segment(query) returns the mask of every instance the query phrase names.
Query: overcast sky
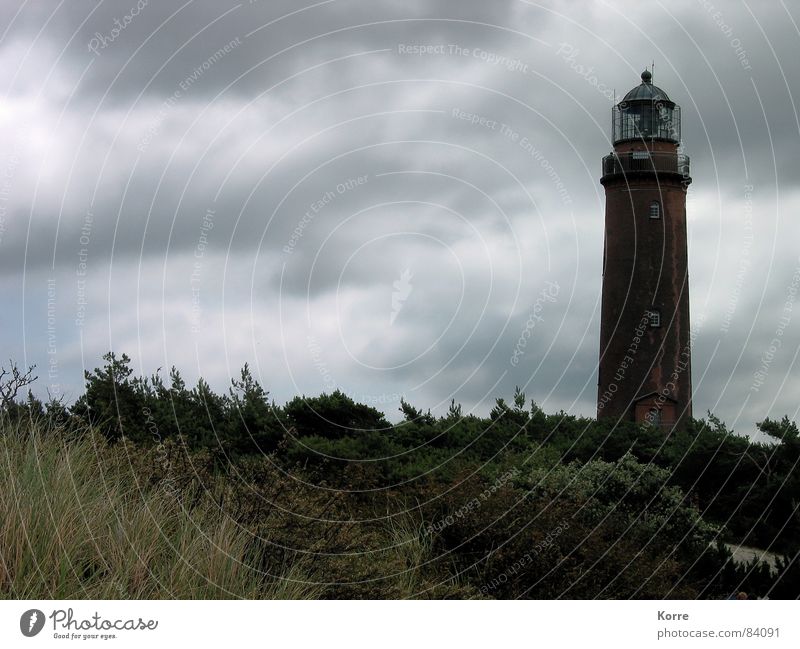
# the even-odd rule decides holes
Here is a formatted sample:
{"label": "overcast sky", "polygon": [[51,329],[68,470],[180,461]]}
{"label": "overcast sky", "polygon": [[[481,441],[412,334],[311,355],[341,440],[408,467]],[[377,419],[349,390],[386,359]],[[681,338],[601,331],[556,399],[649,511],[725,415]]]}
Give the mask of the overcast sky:
{"label": "overcast sky", "polygon": [[[604,200],[600,179],[600,158],[608,152],[612,100],[639,83],[640,72],[654,61],[654,79],[683,109],[683,148],[693,163],[688,208],[695,416],[711,410],[742,434],[765,416],[798,415],[800,315],[791,302],[800,282],[800,61],[800,8],[788,2],[584,2],[357,0],[298,2],[4,0],[0,9],[0,309],[1,357],[39,366],[39,390],[73,399],[81,394],[83,369],[97,367],[105,351],[127,352],[141,374],[177,365],[190,383],[202,375],[220,391],[247,361],[276,401],[338,388],[395,416],[400,397],[440,413],[451,398],[482,414],[517,385],[547,410],[594,416],[596,398]],[[516,345],[527,325],[531,334],[524,349]]]}

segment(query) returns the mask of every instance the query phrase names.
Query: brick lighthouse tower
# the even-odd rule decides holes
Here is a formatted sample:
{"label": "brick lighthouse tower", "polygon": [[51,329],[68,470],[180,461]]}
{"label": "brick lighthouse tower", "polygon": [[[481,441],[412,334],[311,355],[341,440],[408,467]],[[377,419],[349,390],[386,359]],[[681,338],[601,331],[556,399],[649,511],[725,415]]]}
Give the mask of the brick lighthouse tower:
{"label": "brick lighthouse tower", "polygon": [[680,109],[663,90],[652,84],[652,72],[646,71],[641,74],[641,84],[631,90],[612,110],[613,152],[603,158],[603,174],[601,180],[606,197],[598,393],[598,416],[652,424],[669,431],[691,417],[691,367],[686,212],[686,192],[690,182],[688,157],[679,153],[681,134]]}

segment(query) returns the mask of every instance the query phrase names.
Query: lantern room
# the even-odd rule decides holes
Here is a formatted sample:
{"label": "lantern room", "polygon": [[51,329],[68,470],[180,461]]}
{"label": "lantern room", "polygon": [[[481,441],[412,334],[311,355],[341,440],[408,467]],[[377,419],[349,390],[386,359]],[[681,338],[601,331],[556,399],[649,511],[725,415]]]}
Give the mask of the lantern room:
{"label": "lantern room", "polygon": [[631,140],[660,140],[679,144],[681,136],[680,107],[670,100],[666,92],[652,83],[652,73],[646,69],[641,75],[641,84],[628,92],[620,103],[616,104],[612,109],[612,131],[614,144]]}

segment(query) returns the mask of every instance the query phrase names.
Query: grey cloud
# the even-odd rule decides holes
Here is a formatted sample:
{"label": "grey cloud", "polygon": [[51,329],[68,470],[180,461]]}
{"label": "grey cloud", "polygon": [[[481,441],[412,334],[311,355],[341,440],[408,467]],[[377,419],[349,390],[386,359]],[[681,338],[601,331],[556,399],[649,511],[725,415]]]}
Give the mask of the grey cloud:
{"label": "grey cloud", "polygon": [[[84,362],[93,367],[109,346],[125,348],[146,372],[174,363],[207,376],[219,389],[245,360],[254,362],[277,399],[326,387],[307,338],[313,335],[340,388],[367,398],[402,393],[427,408],[455,399],[485,412],[494,397],[526,384],[529,397],[576,413],[593,414],[604,199],[599,180],[600,158],[609,151],[610,90],[623,94],[653,58],[657,82],[682,106],[685,152],[693,158],[690,214],[693,314],[706,316],[695,343],[696,414],[710,407],[746,433],[764,413],[796,412],[793,355],[800,341],[793,321],[761,392],[751,392],[752,375],[773,335],[796,261],[798,191],[797,36],[785,6],[725,6],[720,24],[699,2],[659,8],[555,2],[545,7],[523,2],[335,1],[306,10],[292,2],[151,2],[95,54],[89,42],[108,36],[135,4],[134,0],[98,3],[3,3],[0,18],[9,28],[0,45],[5,100],[0,110],[0,173],[6,190],[0,242],[0,270],[5,356],[47,363],[43,322],[48,277],[57,280],[60,381],[76,395]],[[517,367],[508,363],[532,302],[545,280],[558,281],[562,291]],[[76,328],[77,264],[87,248],[89,304],[83,328]],[[745,185],[753,185],[753,238],[743,282],[735,284],[748,235],[745,226]],[[393,284],[407,268],[414,274],[413,289],[391,325]],[[200,263],[203,334],[192,338],[192,274]],[[290,243],[310,206],[332,190],[335,195]],[[424,56],[400,53],[399,44],[446,46]],[[366,174],[369,182],[339,194],[336,185]],[[726,332],[719,329],[733,294],[737,301]],[[499,128],[505,123],[532,147],[527,149]],[[454,116],[453,109],[476,116],[477,123]],[[94,219],[83,244],[89,211]]]}

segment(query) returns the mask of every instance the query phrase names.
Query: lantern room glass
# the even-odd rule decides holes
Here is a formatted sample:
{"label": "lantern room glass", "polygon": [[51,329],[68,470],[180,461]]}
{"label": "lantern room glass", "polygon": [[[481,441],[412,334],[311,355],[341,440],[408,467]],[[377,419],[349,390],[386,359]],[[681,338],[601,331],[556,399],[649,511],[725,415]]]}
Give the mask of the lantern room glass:
{"label": "lantern room glass", "polygon": [[679,143],[681,138],[681,130],[680,107],[672,102],[660,101],[639,101],[620,102],[612,108],[612,122],[613,140],[615,144],[623,140],[659,139]]}

